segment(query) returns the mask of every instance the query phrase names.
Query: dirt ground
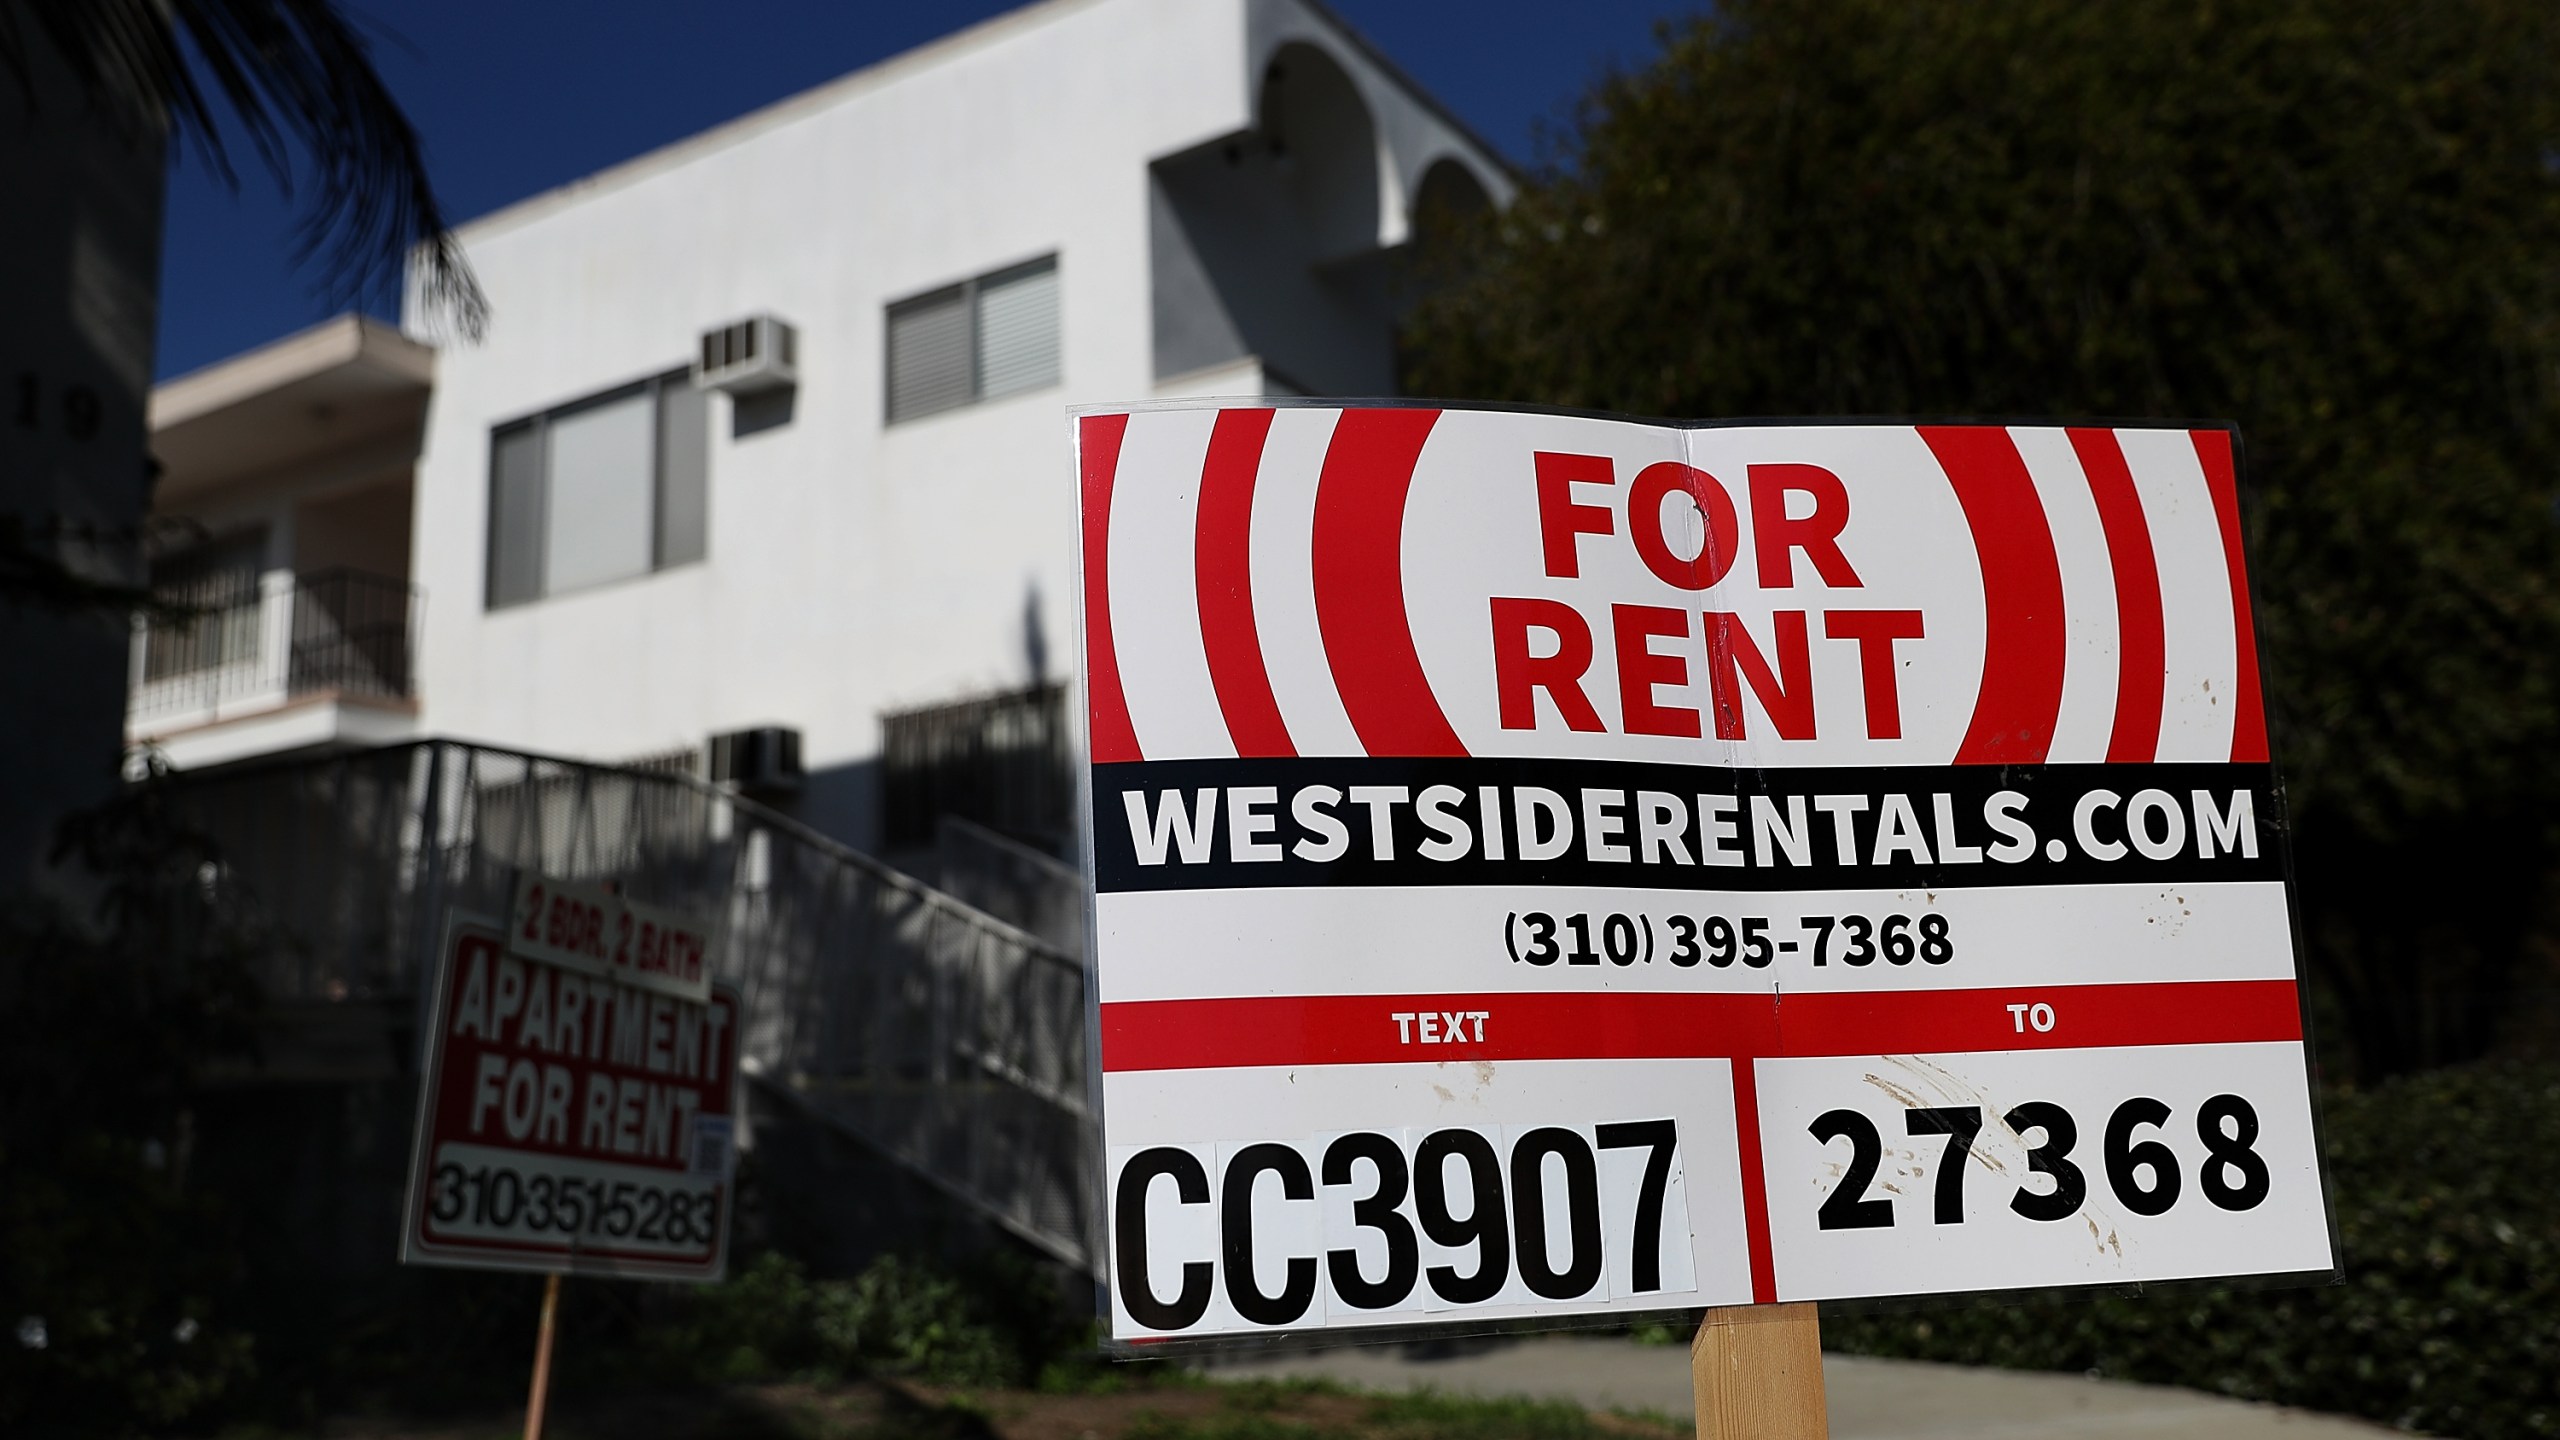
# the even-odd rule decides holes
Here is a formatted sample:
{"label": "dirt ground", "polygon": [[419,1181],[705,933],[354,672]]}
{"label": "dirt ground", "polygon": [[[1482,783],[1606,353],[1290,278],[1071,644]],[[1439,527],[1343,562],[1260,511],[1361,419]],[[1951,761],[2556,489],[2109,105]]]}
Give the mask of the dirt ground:
{"label": "dirt ground", "polygon": [[[893,1382],[868,1381],[842,1384],[778,1384],[668,1393],[562,1397],[550,1413],[544,1440],[1079,1440],[1412,1440],[1425,1435],[1537,1435],[1558,1440],[1677,1440],[1688,1433],[1634,1418],[1549,1407],[1531,1415],[1513,1404],[1433,1398],[1389,1400],[1309,1385],[1184,1385],[1135,1388],[1114,1393],[950,1392]],[[425,1423],[384,1418],[342,1420],[325,1428],[329,1440],[510,1440],[523,1432],[520,1411]]]}

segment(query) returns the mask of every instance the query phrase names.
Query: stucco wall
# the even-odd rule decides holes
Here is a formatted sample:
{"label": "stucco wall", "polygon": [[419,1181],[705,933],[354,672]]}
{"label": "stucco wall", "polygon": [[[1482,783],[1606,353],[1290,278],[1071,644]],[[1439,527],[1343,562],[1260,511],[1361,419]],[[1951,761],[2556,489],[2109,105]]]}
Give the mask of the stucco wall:
{"label": "stucco wall", "polygon": [[[412,575],[427,593],[420,722],[426,731],[607,760],[663,752],[725,729],[768,722],[799,726],[812,779],[806,817],[863,844],[880,712],[1030,680],[1035,655],[1055,677],[1075,650],[1074,511],[1066,406],[1150,395],[1156,378],[1151,307],[1150,162],[1250,128],[1260,68],[1249,53],[1259,0],[1052,0],[464,228],[463,238],[493,305],[488,339],[443,350],[418,478]],[[709,559],[626,582],[490,612],[482,605],[491,426],[686,363],[701,331],[762,310],[798,326],[800,383],[786,424],[740,427],[727,398],[713,404]],[[1060,262],[1064,384],[1056,388],[883,427],[883,307],[913,294],[1053,251]]]}

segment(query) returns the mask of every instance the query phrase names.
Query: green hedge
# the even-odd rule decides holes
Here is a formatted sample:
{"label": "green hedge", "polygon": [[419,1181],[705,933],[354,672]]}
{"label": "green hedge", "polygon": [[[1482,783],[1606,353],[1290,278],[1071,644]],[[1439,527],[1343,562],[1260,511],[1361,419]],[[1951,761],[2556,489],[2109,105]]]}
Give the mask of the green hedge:
{"label": "green hedge", "polygon": [[2329,1092],[2323,1116],[2331,1186],[2347,1268],[2343,1285],[2302,1290],[2183,1290],[2122,1297],[2043,1299],[2018,1305],[1827,1319],[1826,1345],[1850,1353],[2088,1373],[2361,1415],[2407,1428],[2480,1440],[2560,1436],[2560,1065],[2488,1063],[2408,1077],[2361,1092]]}
{"label": "green hedge", "polygon": [[769,1252],[718,1285],[681,1293],[637,1329],[635,1349],[640,1372],[656,1379],[719,1383],[795,1378],[840,1379],[866,1375],[899,1376],[952,1387],[1017,1387],[1034,1381],[1047,1361],[1082,1338],[1029,1267],[990,1261],[961,1276],[910,1257],[884,1255],[852,1279],[813,1279],[794,1261]]}

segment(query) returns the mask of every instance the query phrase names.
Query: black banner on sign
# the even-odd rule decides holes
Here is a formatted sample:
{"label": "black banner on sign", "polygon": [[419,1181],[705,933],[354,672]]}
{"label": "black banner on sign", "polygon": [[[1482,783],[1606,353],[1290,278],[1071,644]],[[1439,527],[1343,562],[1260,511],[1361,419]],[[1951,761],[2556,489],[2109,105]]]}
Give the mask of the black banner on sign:
{"label": "black banner on sign", "polygon": [[1742,891],[2282,880],[2283,816],[2270,765],[2229,763],[1744,769],[1586,760],[1454,757],[1142,761],[1093,767],[1096,884],[1101,892],[1262,887],[1534,884]]}

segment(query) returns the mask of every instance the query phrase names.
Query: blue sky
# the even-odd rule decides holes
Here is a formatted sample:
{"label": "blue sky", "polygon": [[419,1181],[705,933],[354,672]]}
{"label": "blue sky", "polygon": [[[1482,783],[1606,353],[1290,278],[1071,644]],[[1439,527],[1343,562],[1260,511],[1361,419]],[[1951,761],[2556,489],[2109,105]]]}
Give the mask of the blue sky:
{"label": "blue sky", "polygon": [[[579,177],[1016,7],[1005,0],[930,0],[901,4],[791,0],[350,0],[350,9],[376,29],[376,61],[422,133],[440,193],[457,223]],[[1692,8],[1679,0],[1334,0],[1334,8],[1515,162],[1539,158],[1541,127],[1559,127],[1588,83],[1608,66],[1641,64],[1652,52],[1655,18]],[[293,204],[243,146],[233,156],[242,181],[236,194],[191,155],[175,166],[169,196],[158,370],[164,379],[235,354],[324,318],[336,308],[316,293],[320,267],[291,265]],[[383,294],[366,306],[387,315],[396,301]]]}

